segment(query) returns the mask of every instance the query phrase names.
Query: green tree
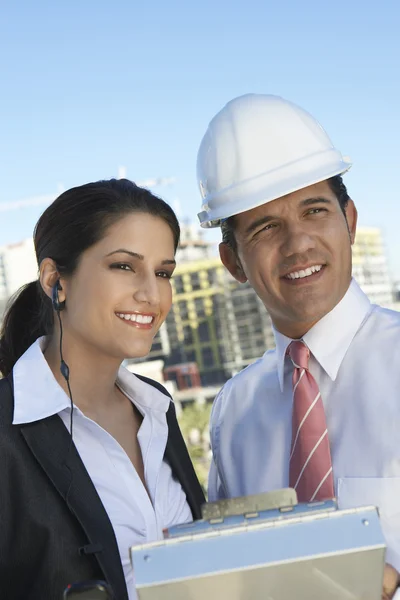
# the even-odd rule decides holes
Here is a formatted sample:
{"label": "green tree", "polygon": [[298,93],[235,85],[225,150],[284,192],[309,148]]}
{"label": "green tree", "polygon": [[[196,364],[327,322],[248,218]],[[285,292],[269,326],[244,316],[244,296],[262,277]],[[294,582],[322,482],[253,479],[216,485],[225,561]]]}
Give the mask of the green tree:
{"label": "green tree", "polygon": [[188,448],[189,454],[193,463],[200,482],[205,492],[207,488],[207,480],[210,463],[209,425],[211,408],[211,404],[192,403],[183,406],[183,410],[178,418],[180,426]]}

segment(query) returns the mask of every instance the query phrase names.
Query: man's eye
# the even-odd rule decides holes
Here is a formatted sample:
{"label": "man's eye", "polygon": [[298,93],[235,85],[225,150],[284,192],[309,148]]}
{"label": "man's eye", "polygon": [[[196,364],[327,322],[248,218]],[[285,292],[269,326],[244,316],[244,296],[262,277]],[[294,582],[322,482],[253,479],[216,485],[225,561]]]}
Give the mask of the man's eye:
{"label": "man's eye", "polygon": [[313,208],[312,210],[311,208],[309,212],[308,210],[308,214],[317,214],[322,212],[326,212],[326,209],[322,208]]}
{"label": "man's eye", "polygon": [[262,228],[255,233],[256,236],[260,234],[261,233],[266,232],[276,227],[276,224],[274,223],[271,223],[264,225]]}

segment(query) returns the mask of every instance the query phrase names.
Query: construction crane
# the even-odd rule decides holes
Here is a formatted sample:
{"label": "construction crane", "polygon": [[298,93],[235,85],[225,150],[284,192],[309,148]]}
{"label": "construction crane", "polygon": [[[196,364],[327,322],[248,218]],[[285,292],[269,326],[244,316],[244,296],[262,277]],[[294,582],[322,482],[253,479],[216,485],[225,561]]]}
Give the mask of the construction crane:
{"label": "construction crane", "polygon": [[[0,203],[0,212],[7,212],[27,207],[49,205],[64,189],[59,189],[58,193],[53,195],[43,195],[15,201],[13,202],[6,202]],[[158,177],[145,180],[137,183],[138,186],[148,188],[171,185],[175,182],[175,177]],[[118,172],[118,178],[120,179],[126,177],[126,169],[123,167],[119,167]]]}

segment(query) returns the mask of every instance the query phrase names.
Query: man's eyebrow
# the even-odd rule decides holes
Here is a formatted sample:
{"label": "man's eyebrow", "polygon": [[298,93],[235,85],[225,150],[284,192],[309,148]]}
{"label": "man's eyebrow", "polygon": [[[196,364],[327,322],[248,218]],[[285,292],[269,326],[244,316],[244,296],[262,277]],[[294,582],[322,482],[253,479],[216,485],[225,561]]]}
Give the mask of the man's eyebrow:
{"label": "man's eyebrow", "polygon": [[314,204],[320,203],[325,204],[332,204],[332,200],[328,198],[321,196],[322,197],[318,196],[316,197],[312,197],[305,199],[299,203],[302,206],[308,206]]}
{"label": "man's eyebrow", "polygon": [[[138,253],[127,249],[121,248],[116,250],[115,250],[106,255],[107,257],[111,256],[115,254],[126,254],[130,256],[139,260],[144,260],[144,255]],[[173,259],[166,259],[162,261],[161,262],[162,265],[171,265],[175,266],[177,262]]]}
{"label": "man's eyebrow", "polygon": [[[246,236],[259,227],[266,224],[271,221],[277,217],[271,216],[266,215],[257,219],[250,224],[245,232]],[[313,197],[307,198],[301,201],[299,205],[303,207],[318,204],[332,204],[332,200],[325,197],[317,197]]]}

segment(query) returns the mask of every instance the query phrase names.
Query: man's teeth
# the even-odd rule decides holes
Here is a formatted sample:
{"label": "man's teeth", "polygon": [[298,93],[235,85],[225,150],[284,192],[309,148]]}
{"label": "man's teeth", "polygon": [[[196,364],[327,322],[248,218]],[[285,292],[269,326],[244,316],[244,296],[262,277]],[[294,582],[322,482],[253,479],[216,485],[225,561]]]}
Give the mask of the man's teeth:
{"label": "man's teeth", "polygon": [[154,317],[146,315],[137,314],[117,313],[116,313],[119,318],[136,322],[143,324],[150,324],[154,319]]}
{"label": "man's teeth", "polygon": [[286,278],[291,279],[304,278],[309,276],[316,272],[320,271],[322,269],[322,265],[315,265],[306,269],[298,271],[292,272],[285,276]]}

